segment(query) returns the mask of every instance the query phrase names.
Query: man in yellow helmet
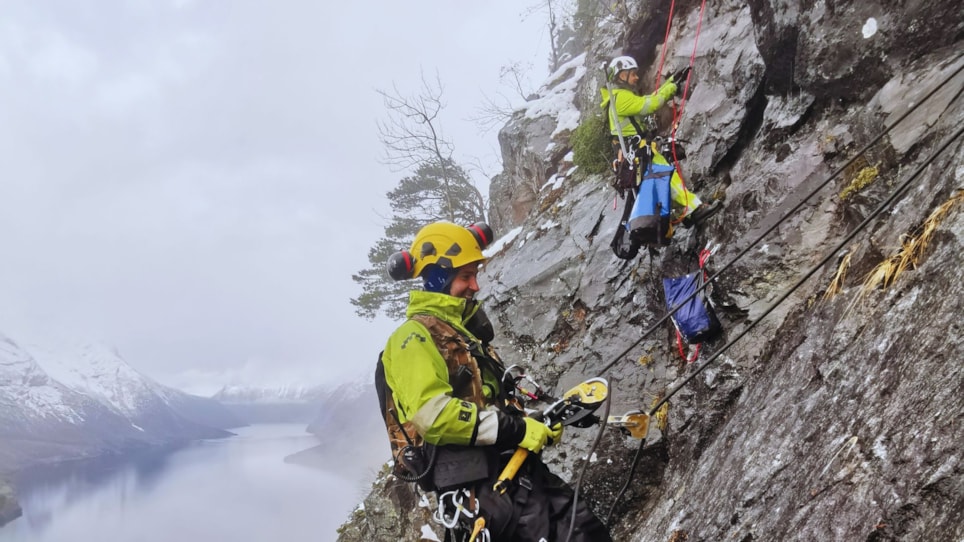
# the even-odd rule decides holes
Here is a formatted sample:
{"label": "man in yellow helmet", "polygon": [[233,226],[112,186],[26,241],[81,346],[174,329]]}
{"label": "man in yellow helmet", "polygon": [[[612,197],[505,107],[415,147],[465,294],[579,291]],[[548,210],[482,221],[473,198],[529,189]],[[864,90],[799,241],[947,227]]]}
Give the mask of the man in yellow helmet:
{"label": "man in yellow helmet", "polygon": [[[492,240],[492,231],[485,223],[464,227],[448,222],[437,222],[420,229],[410,249],[395,254],[388,260],[388,273],[395,279],[422,278],[424,289],[411,291],[406,320],[389,338],[376,371],[376,385],[395,460],[395,474],[437,494],[442,517],[463,535],[470,530],[480,513],[491,540],[527,542],[564,540],[569,530],[573,499],[572,489],[546,468],[537,455],[545,445],[560,441],[562,426],[552,428],[523,414],[512,402],[504,365],[489,344],[495,333],[475,297],[479,290],[478,271],[485,258],[482,251]],[[572,542],[611,541],[605,527],[582,501],[578,503]],[[507,494],[497,494],[492,486],[504,464],[518,446],[532,452]]]}
{"label": "man in yellow helmet", "polygon": [[[689,73],[689,68],[685,68],[672,76],[652,95],[642,95],[638,93],[639,78],[637,62],[631,56],[620,56],[613,59],[608,66],[607,77],[613,88],[602,88],[602,101],[600,106],[608,112],[609,126],[618,155],[617,161],[624,159],[619,151],[619,139],[621,135],[629,153],[638,152],[639,145],[648,145],[645,134],[639,124],[645,116],[652,115],[676,94]],[[670,189],[674,217],[686,227],[700,223],[721,208],[719,199],[707,205],[695,194],[686,189],[678,172],[673,169],[670,183]],[[652,149],[651,163],[670,170],[670,162],[657,150]],[[637,148],[631,148],[630,140]]]}

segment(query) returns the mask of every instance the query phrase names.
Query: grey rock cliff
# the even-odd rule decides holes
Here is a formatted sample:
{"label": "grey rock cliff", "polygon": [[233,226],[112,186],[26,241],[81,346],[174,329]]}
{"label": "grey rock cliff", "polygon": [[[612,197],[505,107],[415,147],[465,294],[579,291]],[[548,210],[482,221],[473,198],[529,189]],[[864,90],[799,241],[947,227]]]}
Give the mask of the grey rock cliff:
{"label": "grey rock cliff", "polygon": [[[934,210],[964,188],[964,149],[959,138],[932,162],[926,160],[964,124],[964,71],[824,187],[820,186],[876,136],[961,67],[963,22],[957,2],[758,2],[727,1],[707,6],[696,55],[693,87],[680,128],[689,156],[682,164],[689,185],[704,197],[723,196],[725,209],[697,230],[678,230],[671,246],[624,264],[607,247],[619,220],[607,178],[567,179],[555,188],[534,193],[523,218],[514,192],[505,182],[493,181],[493,215],[501,220],[497,236],[519,225],[522,230],[486,265],[480,284],[506,361],[525,364],[549,388],[559,392],[615,362],[605,375],[612,386],[612,414],[647,408],[697,368],[680,359],[671,323],[642,339],[641,335],[665,313],[661,278],[695,270],[697,249],[718,242],[722,248],[709,262],[710,273],[733,261],[714,283],[711,295],[725,330],[723,337],[702,347],[700,363],[741,337],[671,399],[664,428],[651,430],[632,484],[619,502],[613,503],[640,444],[609,428],[589,467],[581,492],[603,518],[614,505],[611,527],[615,541],[780,540],[959,540],[964,538],[964,478],[962,474],[964,395],[961,328],[964,323],[964,202],[952,208],[936,226],[923,255],[888,287],[859,292],[867,274],[897,251]],[[627,32],[613,21],[597,25],[587,47],[586,66],[599,66],[603,56],[630,51],[654,77],[661,39],[640,35],[664,14],[642,14]],[[575,479],[598,429],[568,429],[563,442],[544,453],[553,470]],[[699,2],[678,3],[667,65],[677,70],[692,53]],[[836,247],[916,170],[923,171],[895,201],[836,253]],[[504,150],[507,172],[537,170],[520,145]],[[764,312],[827,255],[831,259],[765,317]],[[823,299],[843,259],[851,262],[839,294]],[[564,170],[554,156],[545,155],[534,181]],[[839,194],[872,165],[872,182],[843,199]],[[594,96],[595,72],[588,68],[578,96]],[[509,125],[521,142],[546,137]],[[392,536],[417,541],[408,521]],[[873,16],[879,30],[865,39],[863,30]],[[384,482],[374,488],[369,500],[386,491]],[[587,114],[595,104],[587,98],[579,107]],[[775,229],[752,248],[750,244],[775,225]],[[552,128],[550,119],[527,124]]]}
{"label": "grey rock cliff", "polygon": [[0,479],[0,526],[19,517],[23,513],[15,497],[13,489],[5,482]]}

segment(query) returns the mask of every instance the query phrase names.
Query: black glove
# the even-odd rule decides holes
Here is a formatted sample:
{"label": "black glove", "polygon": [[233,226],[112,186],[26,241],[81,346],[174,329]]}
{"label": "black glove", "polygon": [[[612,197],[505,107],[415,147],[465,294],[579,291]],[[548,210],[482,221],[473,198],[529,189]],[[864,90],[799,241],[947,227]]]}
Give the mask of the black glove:
{"label": "black glove", "polygon": [[688,66],[673,74],[672,79],[675,84],[680,88],[684,85],[689,74],[692,68]]}

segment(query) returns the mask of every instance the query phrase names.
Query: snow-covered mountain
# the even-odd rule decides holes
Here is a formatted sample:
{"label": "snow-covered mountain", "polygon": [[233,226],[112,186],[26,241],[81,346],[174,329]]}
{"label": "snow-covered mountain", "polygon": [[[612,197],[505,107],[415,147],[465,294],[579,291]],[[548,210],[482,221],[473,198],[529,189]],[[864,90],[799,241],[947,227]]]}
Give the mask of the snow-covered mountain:
{"label": "snow-covered mountain", "polygon": [[189,395],[158,383],[131,367],[116,349],[88,340],[58,338],[46,340],[42,343],[30,343],[25,347],[45,372],[55,380],[73,390],[90,396],[134,423],[138,428],[164,432],[173,429],[180,431],[184,421],[222,428],[243,425],[215,401]]}
{"label": "snow-covered mountain", "polygon": [[157,406],[158,397],[154,389],[159,385],[139,373],[127,364],[116,350],[99,344],[74,340],[60,339],[52,342],[48,340],[42,344],[27,343],[24,347],[49,376],[67,387],[90,396],[124,416],[134,419],[142,416]]}
{"label": "snow-covered mountain", "polygon": [[194,398],[156,383],[130,367],[115,350],[89,342],[60,340],[41,343],[32,341],[27,348],[4,335],[0,335],[0,472],[8,472],[38,464],[121,452],[137,448],[191,439],[227,436],[227,432],[209,425],[204,420],[231,420],[229,413],[210,414],[218,405],[210,399]]}
{"label": "snow-covered mountain", "polygon": [[10,470],[55,457],[83,457],[95,453],[95,449],[111,449],[122,444],[126,439],[136,439],[141,432],[119,413],[90,396],[73,390],[50,377],[28,352],[8,337],[0,335],[0,438],[0,472]]}

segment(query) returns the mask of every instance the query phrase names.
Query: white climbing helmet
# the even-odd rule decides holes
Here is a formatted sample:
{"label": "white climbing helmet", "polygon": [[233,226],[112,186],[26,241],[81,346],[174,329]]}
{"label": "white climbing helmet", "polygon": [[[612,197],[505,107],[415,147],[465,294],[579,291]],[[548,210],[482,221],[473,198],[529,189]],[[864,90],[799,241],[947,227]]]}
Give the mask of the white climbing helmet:
{"label": "white climbing helmet", "polygon": [[614,80],[617,74],[622,71],[632,69],[638,69],[638,65],[634,58],[629,56],[617,56],[609,64],[609,73],[608,73],[610,81]]}

